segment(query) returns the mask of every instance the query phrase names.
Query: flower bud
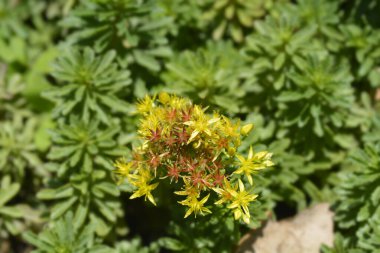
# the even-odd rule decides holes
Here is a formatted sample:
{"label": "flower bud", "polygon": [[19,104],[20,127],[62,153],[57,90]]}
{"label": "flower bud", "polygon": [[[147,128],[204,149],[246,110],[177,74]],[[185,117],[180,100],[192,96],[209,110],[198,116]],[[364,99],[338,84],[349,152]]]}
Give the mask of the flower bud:
{"label": "flower bud", "polygon": [[236,149],[233,147],[229,147],[227,152],[229,152],[227,153],[231,156],[234,156],[236,152]]}
{"label": "flower bud", "polygon": [[167,104],[170,100],[170,96],[169,94],[165,92],[161,92],[159,95],[159,101],[163,104]]}
{"label": "flower bud", "polygon": [[244,125],[241,129],[241,131],[240,131],[242,135],[248,135],[251,130],[252,130],[253,126],[253,124],[246,124],[248,125]]}

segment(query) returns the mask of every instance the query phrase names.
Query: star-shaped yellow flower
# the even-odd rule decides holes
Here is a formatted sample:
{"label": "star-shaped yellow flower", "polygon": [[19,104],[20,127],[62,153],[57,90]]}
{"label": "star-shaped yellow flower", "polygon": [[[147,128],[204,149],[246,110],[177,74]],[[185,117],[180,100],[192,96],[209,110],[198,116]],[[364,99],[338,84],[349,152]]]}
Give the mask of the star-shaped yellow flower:
{"label": "star-shaped yellow flower", "polygon": [[139,100],[139,102],[137,104],[137,109],[138,113],[145,114],[150,112],[154,106],[154,96],[153,98],[148,95],[147,94],[144,98],[144,99]]}
{"label": "star-shaped yellow flower", "polygon": [[207,201],[209,197],[210,194],[209,194],[199,201],[197,197],[191,196],[182,201],[177,202],[180,203],[182,205],[188,206],[189,208],[186,213],[184,217],[185,218],[186,218],[192,213],[194,213],[195,217],[199,212],[201,215],[205,215],[205,213],[211,213],[211,212],[208,208],[204,207],[204,205]]}
{"label": "star-shaped yellow flower", "polygon": [[257,197],[258,195],[251,194],[246,191],[243,183],[239,178],[238,183],[239,187],[239,191],[232,191],[230,192],[233,198],[232,202],[228,207],[228,208],[233,209],[234,216],[236,220],[243,218],[243,221],[248,224],[250,221],[250,215],[248,207],[250,202],[254,201]]}
{"label": "star-shaped yellow flower", "polygon": [[233,188],[227,178],[224,178],[223,185],[223,187],[221,188],[213,188],[214,191],[217,192],[220,197],[220,199],[219,200],[214,203],[218,205],[232,200],[232,195],[231,193],[236,191],[236,188]]}
{"label": "star-shaped yellow flower", "polygon": [[155,189],[158,185],[160,183],[149,184],[145,181],[138,181],[140,182],[136,182],[135,185],[138,189],[130,196],[130,199],[132,199],[140,197],[145,196],[145,201],[147,197],[148,199],[152,204],[156,205],[153,195],[152,196],[151,191]]}
{"label": "star-shaped yellow flower", "polygon": [[258,152],[254,156],[252,147],[251,145],[247,158],[244,158],[244,157],[240,155],[236,155],[236,156],[240,162],[240,167],[233,173],[238,174],[244,174],[247,178],[248,180],[251,185],[253,184],[252,175],[254,173],[259,170],[264,169],[268,167],[273,166],[274,164],[271,160],[272,153],[265,151]]}
{"label": "star-shaped yellow flower", "polygon": [[192,132],[190,137],[188,141],[188,143],[192,142],[200,133],[204,133],[211,137],[212,133],[210,126],[215,123],[219,121],[220,119],[219,117],[215,117],[211,118],[206,115],[200,107],[195,107],[194,112],[195,115],[197,115],[196,119],[195,119],[191,121],[184,122],[184,124],[190,126],[193,131]]}
{"label": "star-shaped yellow flower", "polygon": [[119,177],[118,184],[122,183],[123,179],[127,178],[132,170],[133,162],[125,162],[127,161],[123,158],[118,160],[114,163],[116,170],[114,170],[114,173]]}

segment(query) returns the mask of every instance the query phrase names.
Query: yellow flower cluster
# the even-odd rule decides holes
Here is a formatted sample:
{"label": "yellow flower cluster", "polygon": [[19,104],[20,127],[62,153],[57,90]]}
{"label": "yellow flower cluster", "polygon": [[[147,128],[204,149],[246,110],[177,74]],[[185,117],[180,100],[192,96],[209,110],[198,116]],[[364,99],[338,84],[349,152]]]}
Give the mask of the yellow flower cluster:
{"label": "yellow flower cluster", "polygon": [[[256,199],[257,195],[252,194],[253,182],[252,175],[257,171],[272,166],[271,153],[264,151],[254,154],[252,147],[251,147],[247,158],[237,153],[242,137],[247,135],[253,128],[252,124],[241,126],[239,121],[234,123],[224,116],[217,113],[209,114],[205,112],[207,108],[192,104],[190,100],[165,93],[161,93],[156,97],[147,96],[137,103],[137,112],[142,116],[138,132],[143,144],[133,151],[133,158],[130,162],[122,159],[115,162],[115,174],[119,177],[121,183],[125,179],[136,188],[131,198],[144,197],[156,205],[152,192],[159,184],[159,180],[170,180],[179,189],[174,193],[186,198],[178,203],[188,207],[185,218],[192,213],[203,215],[207,213],[211,213],[210,206],[205,206],[210,202],[219,205],[224,205],[232,211],[236,220],[242,219],[246,223],[250,222],[249,204]],[[242,179],[247,178],[249,188],[247,191]]]}

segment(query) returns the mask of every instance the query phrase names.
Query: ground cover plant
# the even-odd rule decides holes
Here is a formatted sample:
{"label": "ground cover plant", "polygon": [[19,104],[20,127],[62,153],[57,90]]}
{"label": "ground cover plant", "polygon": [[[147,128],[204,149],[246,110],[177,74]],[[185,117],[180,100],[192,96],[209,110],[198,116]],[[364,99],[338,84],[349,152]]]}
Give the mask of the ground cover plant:
{"label": "ground cover plant", "polygon": [[321,252],[369,253],[378,251],[380,246],[380,16],[380,2],[376,0],[188,0],[0,0],[0,253],[37,252],[45,253],[66,252],[143,252],[234,252],[242,235],[253,229],[259,229],[266,221],[291,216],[317,203],[328,202],[335,215],[335,242],[333,246],[321,246]]}

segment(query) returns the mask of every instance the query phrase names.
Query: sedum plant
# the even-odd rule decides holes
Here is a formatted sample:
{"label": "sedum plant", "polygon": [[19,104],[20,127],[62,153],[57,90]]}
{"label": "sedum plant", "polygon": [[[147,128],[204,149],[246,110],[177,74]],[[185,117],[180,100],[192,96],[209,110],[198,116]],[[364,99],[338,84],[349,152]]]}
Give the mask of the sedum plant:
{"label": "sedum plant", "polygon": [[166,35],[171,22],[171,18],[165,17],[155,1],[125,0],[98,0],[94,1],[88,0],[82,0],[66,18],[62,21],[62,25],[72,30],[68,38],[68,44],[80,43],[82,45],[90,46],[94,48],[97,53],[105,52],[112,49],[117,51],[119,61],[125,66],[128,64],[138,65],[151,71],[158,71],[160,68],[160,59],[170,56],[171,50],[167,45],[168,41]]}
{"label": "sedum plant", "polygon": [[[53,207],[49,217],[52,221],[56,220],[66,213],[73,212],[73,218],[78,229],[84,228],[86,224],[90,224],[98,236],[105,237],[110,234],[111,230],[121,223],[116,222],[122,217],[123,213],[118,197],[120,193],[116,186],[112,182],[111,174],[112,166],[110,161],[122,155],[124,149],[120,147],[118,139],[121,130],[119,126],[120,120],[115,118],[122,111],[127,112],[126,103],[120,99],[124,88],[130,83],[129,72],[119,70],[115,60],[115,52],[111,51],[98,58],[92,49],[86,48],[82,50],[75,49],[57,60],[55,76],[64,88],[51,90],[44,95],[57,102],[54,115],[58,122],[57,128],[52,131],[52,144],[48,156],[50,160],[49,170],[58,177],[47,181],[47,188],[42,190],[38,194],[39,199],[53,201]],[[116,229],[111,232],[124,234],[126,229]]]}
{"label": "sedum plant", "polygon": [[100,236],[105,237],[113,227],[113,225],[124,213],[120,210],[121,206],[118,200],[119,192],[115,186],[109,182],[110,180],[107,176],[106,172],[99,170],[93,172],[90,176],[84,173],[78,173],[71,176],[68,183],[64,184],[60,182],[59,187],[49,189],[45,189],[39,192],[37,197],[42,200],[55,200],[55,203],[50,212],[50,217],[52,220],[56,220],[66,213],[72,211],[74,212],[73,220],[74,224],[78,229],[83,227],[87,224],[94,226],[94,231]]}
{"label": "sedum plant", "polygon": [[[22,183],[25,179],[25,175],[33,173],[33,174],[42,176],[47,173],[42,168],[42,163],[39,156],[38,157],[36,146],[34,140],[34,136],[36,129],[37,121],[33,118],[25,119],[16,117],[14,120],[0,121],[0,176],[7,175],[11,176],[12,180]],[[37,176],[34,180],[39,180]]]}
{"label": "sedum plant", "polygon": [[[335,203],[338,236],[333,248],[324,247],[323,252],[368,253],[377,252],[379,247],[379,222],[377,181],[379,129],[379,7],[379,0],[267,0],[68,0],[0,0],[0,252],[141,252],[228,253],[235,249],[241,234],[260,227],[263,220],[273,217],[281,219],[317,202]],[[144,96],[164,91],[175,95]],[[354,153],[354,163],[347,162],[349,153]],[[132,103],[137,100],[137,113],[133,114]],[[250,134],[251,122],[257,128]],[[261,169],[274,163],[276,168]],[[221,114],[240,118],[231,120]],[[365,151],[355,151],[365,145]]]}
{"label": "sedum plant", "polygon": [[18,74],[10,75],[6,74],[9,73],[7,69],[6,65],[0,65],[0,111],[1,117],[0,115],[0,120],[8,119],[16,115],[19,117],[23,114],[28,114],[28,111],[23,112],[19,109],[25,107],[25,99],[21,96],[21,92],[24,90],[25,86],[21,79],[21,76]]}
{"label": "sedum plant", "polygon": [[[279,111],[281,118],[285,118],[284,124],[289,125],[295,125],[299,128],[309,129],[313,131],[313,134],[319,137],[323,136],[325,132],[330,133],[334,132],[331,128],[338,128],[344,126],[344,122],[349,114],[349,109],[354,101],[353,90],[350,85],[353,79],[350,75],[347,64],[338,63],[331,57],[327,57],[323,58],[316,55],[312,55],[298,67],[298,69],[289,73],[289,78],[292,86],[287,90],[282,91],[277,99],[279,102],[283,102]],[[322,118],[321,111],[328,112],[329,116]]]}
{"label": "sedum plant", "polygon": [[363,27],[358,25],[352,24],[347,24],[340,27],[341,32],[343,41],[342,46],[345,53],[351,53],[355,59],[353,66],[353,71],[357,80],[361,82],[365,81],[369,83],[372,87],[379,87],[380,83],[379,74],[379,67],[380,49],[379,45],[380,41],[380,30],[376,29],[376,30],[371,27],[367,25]]}
{"label": "sedum plant", "polygon": [[290,14],[292,12],[283,12],[278,16],[267,16],[265,20],[256,22],[255,27],[257,32],[247,37],[247,41],[245,50],[248,56],[252,57],[252,70],[255,75],[260,77],[260,82],[267,88],[269,93],[272,90],[278,90],[286,85],[288,78],[287,73],[293,69],[299,58],[312,50],[313,45],[308,43],[316,31],[316,27],[312,25],[308,27],[301,27],[299,17]]}
{"label": "sedum plant", "polygon": [[50,225],[50,227],[46,227],[42,232],[37,235],[31,232],[29,232],[23,235],[24,239],[36,247],[36,250],[32,251],[34,253],[54,253],[58,252],[67,253],[75,252],[82,253],[101,253],[112,252],[112,249],[98,242],[97,238],[94,235],[94,230],[92,225],[88,225],[82,229],[77,229],[79,228],[73,225],[73,215],[71,211],[57,221]]}
{"label": "sedum plant", "polygon": [[359,249],[355,249],[346,245],[343,236],[340,234],[336,234],[335,236],[334,243],[333,247],[329,247],[325,245],[324,244],[321,248],[321,252],[324,253],[363,253],[363,251]]}
{"label": "sedum plant", "polygon": [[[187,207],[185,218],[194,213],[204,215],[212,212],[207,205],[210,199],[216,199],[215,205],[226,205],[233,213],[236,220],[242,219],[246,223],[250,222],[249,204],[256,199],[257,195],[251,193],[253,181],[252,176],[255,172],[273,165],[271,161],[271,153],[264,151],[254,153],[251,146],[248,156],[244,157],[236,151],[241,142],[241,137],[247,134],[252,128],[251,124],[240,127],[238,123],[233,123],[226,117],[214,112],[213,116],[205,114],[205,109],[200,106],[191,104],[189,100],[165,93],[160,93],[158,99],[147,96],[137,104],[137,112],[143,116],[138,131],[143,144],[134,150],[131,161],[123,160],[118,160],[115,164],[116,169],[115,173],[120,177],[122,183],[125,178],[135,188],[131,198],[143,197],[156,205],[152,192],[159,185],[160,181],[165,179],[175,183],[178,190],[173,193],[186,197],[178,203]],[[245,185],[242,180],[247,180],[249,184]]]}
{"label": "sedum plant", "polygon": [[108,124],[110,121],[110,116],[114,113],[126,112],[128,107],[125,102],[117,97],[131,82],[129,71],[121,71],[114,61],[116,56],[116,51],[110,51],[103,55],[97,56],[93,50],[87,47],[83,50],[69,50],[65,55],[58,59],[55,65],[54,77],[60,81],[60,86],[45,93],[45,96],[57,104],[53,112],[55,117],[63,117],[74,114],[80,115],[81,119],[85,122],[89,122],[90,118],[95,115],[104,123]]}
{"label": "sedum plant", "polygon": [[244,74],[241,70],[245,68],[244,64],[245,58],[235,50],[230,44],[224,43],[209,43],[207,47],[199,49],[195,52],[189,51],[182,52],[174,56],[170,62],[166,65],[167,71],[162,74],[163,78],[169,90],[176,93],[189,96],[196,102],[202,102],[215,107],[237,113],[239,110],[239,104],[242,98],[245,94],[245,89],[250,85],[243,83]]}
{"label": "sedum plant", "polygon": [[213,39],[219,40],[220,39],[227,36],[232,38],[235,42],[240,43],[244,40],[244,30],[252,28],[254,21],[264,16],[269,8],[273,5],[273,0],[268,1],[260,0],[222,0],[220,1],[204,1],[203,6],[202,6],[205,10],[203,14],[203,19],[213,27],[212,34]]}
{"label": "sedum plant", "polygon": [[[358,247],[366,250],[366,252],[372,252],[371,250],[378,248],[379,243],[375,236],[378,231],[375,224],[378,224],[380,212],[378,204],[380,193],[379,183],[380,175],[379,171],[380,165],[380,144],[368,144],[364,150],[360,150],[355,153],[352,158],[356,166],[352,171],[341,171],[341,180],[336,191],[340,194],[338,200],[336,207],[336,219],[340,229],[346,233],[354,233],[355,237],[349,237],[349,241],[354,245]],[[369,240],[369,234],[373,239]],[[346,212],[347,208],[352,211]]]}
{"label": "sedum plant", "polygon": [[3,239],[8,238],[13,235],[14,236],[19,234],[25,229],[25,225],[22,221],[24,215],[21,208],[19,206],[10,204],[12,200],[18,193],[20,189],[20,183],[12,183],[9,176],[4,176],[1,181],[0,198],[0,244]]}
{"label": "sedum plant", "polygon": [[38,197],[44,200],[55,200],[55,204],[50,215],[51,219],[56,219],[68,211],[75,211],[74,216],[75,224],[80,227],[89,221],[94,224],[97,234],[104,236],[110,231],[111,227],[107,223],[116,223],[117,217],[121,216],[122,212],[112,210],[120,210],[120,204],[117,199],[119,191],[111,182],[109,171],[113,168],[110,160],[121,155],[124,150],[120,148],[114,138],[120,129],[117,127],[109,127],[102,129],[99,122],[93,122],[85,123],[74,118],[70,122],[70,126],[63,123],[53,132],[53,145],[49,153],[48,157],[53,162],[52,167],[57,173],[59,180],[52,181],[50,185],[55,188],[45,189],[39,192]]}
{"label": "sedum plant", "polygon": [[160,251],[160,247],[158,243],[156,242],[151,243],[149,246],[144,246],[141,241],[140,238],[134,238],[128,241],[122,241],[117,243],[115,249],[115,253],[159,253]]}
{"label": "sedum plant", "polygon": [[54,145],[48,154],[48,158],[53,161],[60,162],[58,174],[60,176],[65,176],[79,171],[74,169],[80,168],[80,171],[91,173],[94,166],[108,170],[112,170],[112,163],[109,162],[114,158],[121,155],[124,150],[123,148],[119,147],[115,137],[120,130],[120,127],[114,125],[112,126],[102,127],[99,121],[91,120],[88,124],[75,118],[71,118],[70,125],[63,124],[59,124],[57,128],[52,133],[52,141]]}

